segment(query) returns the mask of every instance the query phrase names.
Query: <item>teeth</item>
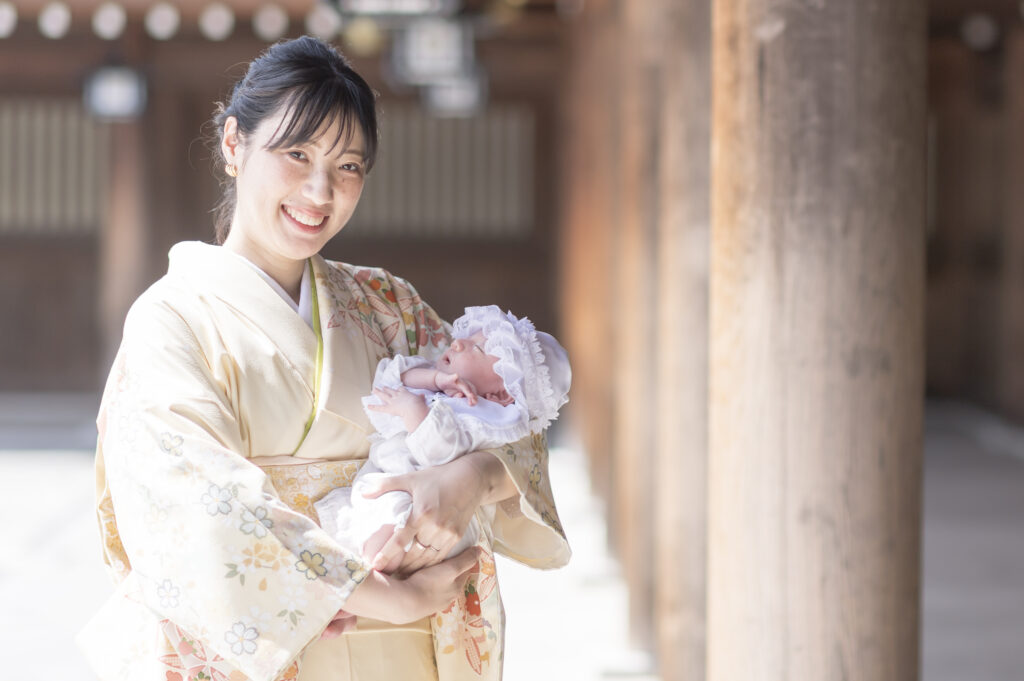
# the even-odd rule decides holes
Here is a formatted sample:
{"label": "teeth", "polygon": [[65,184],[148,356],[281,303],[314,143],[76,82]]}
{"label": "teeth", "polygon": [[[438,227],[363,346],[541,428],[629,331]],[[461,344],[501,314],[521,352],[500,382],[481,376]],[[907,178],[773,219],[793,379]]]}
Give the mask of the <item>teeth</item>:
{"label": "teeth", "polygon": [[303,213],[297,212],[286,206],[284,208],[287,214],[297,221],[308,226],[319,226],[324,221],[325,217],[318,218],[314,218]]}

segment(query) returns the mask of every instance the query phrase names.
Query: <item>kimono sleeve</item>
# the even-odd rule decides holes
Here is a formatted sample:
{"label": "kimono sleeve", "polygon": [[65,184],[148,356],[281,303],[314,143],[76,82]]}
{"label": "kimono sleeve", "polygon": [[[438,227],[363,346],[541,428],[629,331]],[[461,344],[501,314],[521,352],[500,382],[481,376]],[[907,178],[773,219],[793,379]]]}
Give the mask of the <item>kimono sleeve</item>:
{"label": "kimono sleeve", "polygon": [[[277,677],[321,631],[368,572],[363,563],[332,540],[313,521],[285,506],[261,469],[239,454],[244,449],[238,415],[230,402],[232,382],[245,378],[231,373],[232,359],[205,351],[187,321],[165,303],[139,300],[126,321],[124,338],[104,395],[99,421],[98,471],[105,479],[115,527],[108,520],[103,526],[110,562],[123,550],[121,571],[136,581],[143,604],[161,620],[170,620],[254,681],[269,681]],[[110,542],[109,533],[115,532],[120,544]]]}
{"label": "kimono sleeve", "polygon": [[[533,567],[554,568],[567,564],[571,553],[555,507],[548,471],[548,447],[543,434],[525,437],[513,444],[487,450],[502,462],[518,491],[518,496],[498,504],[493,526],[494,550],[508,557]],[[435,359],[450,341],[450,328],[420,296],[412,285],[381,270],[364,271],[362,278],[367,295],[390,301],[405,325],[406,334],[397,334],[389,349],[392,354],[413,354]],[[374,304],[373,308],[378,311],[382,306]]]}
{"label": "kimono sleeve", "polygon": [[568,564],[571,552],[555,506],[548,470],[548,449],[545,435],[540,434],[529,436],[509,445],[486,450],[500,459],[519,494],[498,504],[492,527],[495,552],[535,568],[557,568]]}

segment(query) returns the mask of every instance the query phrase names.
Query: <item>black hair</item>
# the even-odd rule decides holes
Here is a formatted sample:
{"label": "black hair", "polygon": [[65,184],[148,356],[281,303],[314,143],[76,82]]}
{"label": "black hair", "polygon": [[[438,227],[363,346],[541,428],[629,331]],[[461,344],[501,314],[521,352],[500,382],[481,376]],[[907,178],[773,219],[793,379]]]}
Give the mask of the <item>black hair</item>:
{"label": "black hair", "polygon": [[[240,138],[250,137],[266,118],[285,108],[284,123],[266,146],[270,150],[315,141],[335,119],[339,122],[339,133],[332,146],[349,139],[358,124],[364,140],[364,161],[366,173],[372,168],[377,153],[378,133],[374,92],[362,77],[352,69],[347,59],[332,46],[316,38],[304,36],[299,38],[274,44],[251,62],[244,77],[236,84],[227,103],[218,103],[213,119],[215,139],[211,140],[218,168],[225,164],[220,145],[227,117],[236,117]],[[222,243],[227,236],[236,205],[235,183],[225,173],[222,178],[223,195],[215,209],[215,230],[217,243]]]}

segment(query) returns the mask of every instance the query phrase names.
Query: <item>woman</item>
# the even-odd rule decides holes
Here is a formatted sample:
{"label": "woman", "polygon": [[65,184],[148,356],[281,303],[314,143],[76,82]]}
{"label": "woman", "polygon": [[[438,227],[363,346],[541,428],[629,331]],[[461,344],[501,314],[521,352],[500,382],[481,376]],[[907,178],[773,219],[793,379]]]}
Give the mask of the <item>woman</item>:
{"label": "woman", "polygon": [[[537,437],[497,451],[477,451],[444,466],[394,478],[377,493],[399,488],[412,493],[415,508],[408,524],[384,546],[375,565],[400,560],[402,579],[380,574],[321,531],[311,503],[335,487],[349,484],[367,454],[369,425],[360,404],[380,358],[399,353],[435,357],[448,341],[448,328],[408,284],[381,270],[324,261],[317,253],[349,220],[376,154],[377,132],[373,92],[336,51],[309,37],[275,45],[255,60],[215,119],[228,182],[216,229],[221,246],[185,242],[172,248],[168,273],[133,304],[101,406],[97,458],[98,509],[106,559],[119,584],[115,593],[79,639],[102,680],[179,681],[190,679],[342,681],[501,678],[503,619],[491,548],[536,567],[560,567],[570,556],[547,483],[545,442]],[[441,562],[475,514],[485,530],[480,546]]]}

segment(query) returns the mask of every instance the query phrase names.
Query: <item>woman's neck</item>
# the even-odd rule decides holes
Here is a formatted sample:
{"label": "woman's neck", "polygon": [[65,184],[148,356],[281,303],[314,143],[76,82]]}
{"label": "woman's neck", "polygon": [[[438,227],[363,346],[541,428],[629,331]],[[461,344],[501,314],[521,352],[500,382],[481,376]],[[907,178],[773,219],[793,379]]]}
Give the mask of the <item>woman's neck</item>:
{"label": "woman's neck", "polygon": [[300,300],[301,294],[301,284],[305,262],[301,260],[293,260],[285,258],[270,258],[258,250],[253,248],[243,239],[232,239],[230,232],[222,246],[240,255],[248,260],[278,283],[282,288],[297,304]]}

